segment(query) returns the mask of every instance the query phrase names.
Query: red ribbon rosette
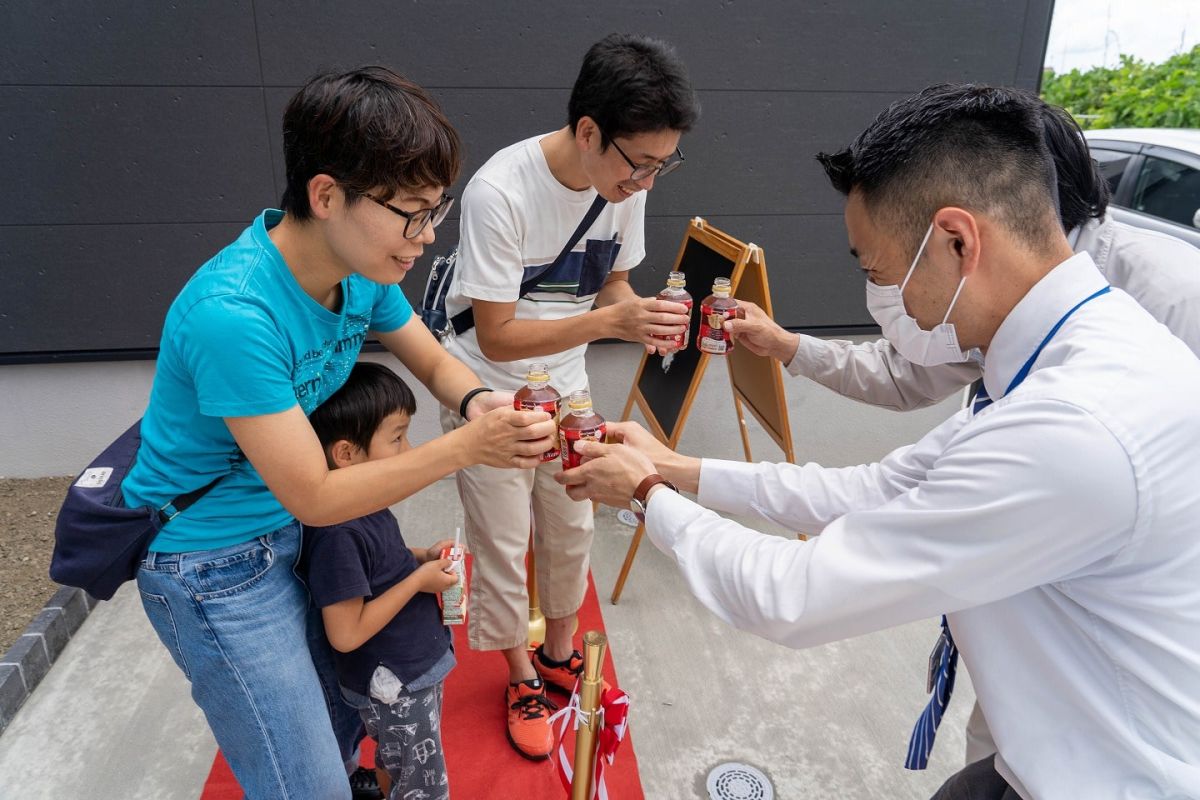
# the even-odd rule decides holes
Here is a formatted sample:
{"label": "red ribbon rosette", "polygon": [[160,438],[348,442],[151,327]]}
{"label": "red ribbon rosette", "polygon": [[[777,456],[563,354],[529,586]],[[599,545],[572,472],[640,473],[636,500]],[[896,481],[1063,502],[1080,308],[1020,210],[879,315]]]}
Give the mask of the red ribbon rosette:
{"label": "red ribbon rosette", "polygon": [[[605,766],[614,763],[616,753],[626,734],[628,722],[629,698],[623,690],[613,687],[604,691],[601,696],[596,741],[596,754],[592,785],[587,796],[593,800],[608,800],[608,793],[603,773]],[[575,730],[587,723],[588,712],[583,711],[580,706],[579,686],[577,682],[568,704],[548,719],[548,724],[552,724],[557,718],[562,718],[557,736],[559,741],[557,764],[559,774],[565,790],[570,795],[573,776],[573,765],[563,741],[567,726],[572,723]]]}

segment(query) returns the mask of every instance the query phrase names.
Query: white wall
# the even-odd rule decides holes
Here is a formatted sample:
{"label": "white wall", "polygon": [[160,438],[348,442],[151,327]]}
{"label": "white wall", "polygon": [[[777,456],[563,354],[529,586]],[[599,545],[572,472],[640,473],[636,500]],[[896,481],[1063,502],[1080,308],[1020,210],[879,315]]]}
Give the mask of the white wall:
{"label": "white wall", "polygon": [[110,442],[143,413],[153,377],[154,361],[113,362],[0,366],[0,477],[27,478],[77,474]]}

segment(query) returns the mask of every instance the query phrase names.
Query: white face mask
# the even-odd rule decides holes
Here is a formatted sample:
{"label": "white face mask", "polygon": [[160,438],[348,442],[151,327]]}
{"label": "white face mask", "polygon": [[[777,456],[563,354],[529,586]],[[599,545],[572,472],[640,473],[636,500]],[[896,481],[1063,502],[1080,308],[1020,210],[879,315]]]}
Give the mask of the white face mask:
{"label": "white face mask", "polygon": [[965,276],[961,279],[941,324],[929,331],[921,329],[916,319],[907,314],[903,298],[903,291],[921,257],[933,230],[932,222],[901,285],[880,286],[867,281],[866,286],[866,302],[870,314],[881,328],[884,336],[904,358],[915,364],[929,366],[966,361],[969,356],[960,348],[954,326],[947,321],[965,282]]}

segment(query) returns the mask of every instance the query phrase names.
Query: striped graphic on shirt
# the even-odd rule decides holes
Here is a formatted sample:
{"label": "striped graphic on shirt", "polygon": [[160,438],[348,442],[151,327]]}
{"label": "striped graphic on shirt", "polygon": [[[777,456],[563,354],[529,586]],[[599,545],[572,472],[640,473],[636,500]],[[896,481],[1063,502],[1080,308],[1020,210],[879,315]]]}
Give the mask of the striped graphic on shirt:
{"label": "striped graphic on shirt", "polygon": [[[568,304],[572,305],[589,304],[602,287],[610,272],[622,245],[615,238],[606,240],[587,239],[582,250],[576,250],[569,253],[559,266],[546,273],[529,293],[521,299],[541,304]],[[524,267],[523,280],[527,280],[545,268],[545,264]]]}

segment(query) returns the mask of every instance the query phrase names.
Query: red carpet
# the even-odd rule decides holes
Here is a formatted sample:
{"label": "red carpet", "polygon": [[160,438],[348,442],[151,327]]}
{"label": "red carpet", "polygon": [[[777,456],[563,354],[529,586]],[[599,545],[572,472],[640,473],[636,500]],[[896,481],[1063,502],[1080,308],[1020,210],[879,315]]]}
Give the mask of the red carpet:
{"label": "red carpet", "polygon": [[[552,761],[532,762],[517,755],[505,738],[505,710],[501,699],[507,672],[499,653],[479,653],[467,648],[465,626],[453,627],[458,664],[446,681],[443,734],[453,798],[475,800],[562,800],[566,795]],[[606,768],[605,775],[611,800],[639,800],[644,797],[633,750],[632,729],[636,726],[637,702],[631,705],[630,728],[612,766]],[[228,765],[218,752],[200,800],[240,800],[243,795]],[[579,614],[579,631],[605,630],[594,587],[589,574],[589,587]],[[619,686],[609,650],[606,654],[603,673],[611,685]],[[373,743],[369,739],[363,742],[363,764],[373,764]],[[566,742],[568,753],[573,755],[573,738],[569,731]],[[566,705],[561,695],[551,694],[552,699]]]}

